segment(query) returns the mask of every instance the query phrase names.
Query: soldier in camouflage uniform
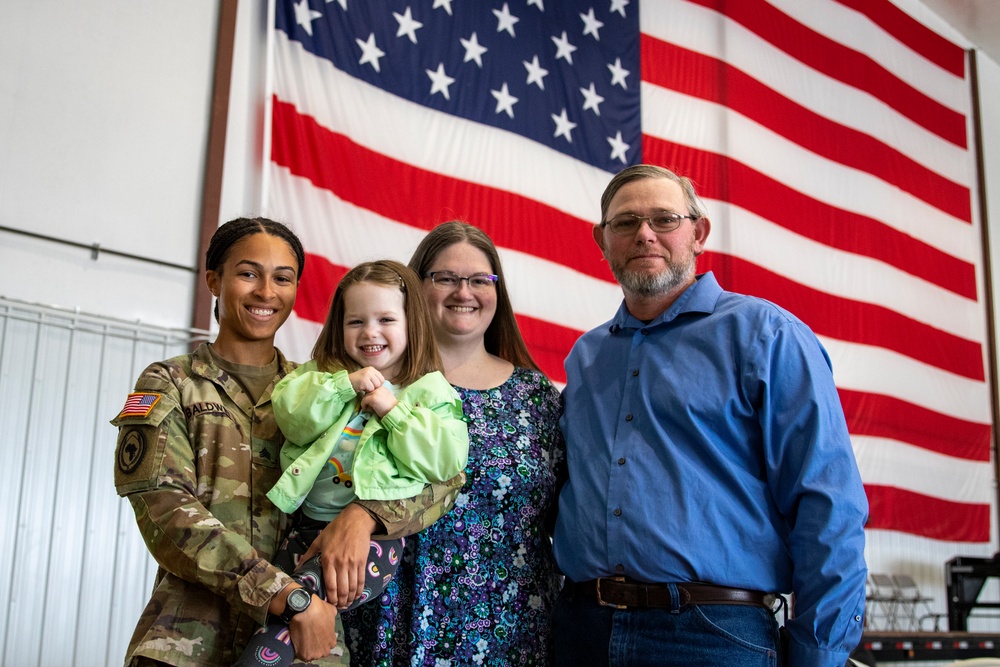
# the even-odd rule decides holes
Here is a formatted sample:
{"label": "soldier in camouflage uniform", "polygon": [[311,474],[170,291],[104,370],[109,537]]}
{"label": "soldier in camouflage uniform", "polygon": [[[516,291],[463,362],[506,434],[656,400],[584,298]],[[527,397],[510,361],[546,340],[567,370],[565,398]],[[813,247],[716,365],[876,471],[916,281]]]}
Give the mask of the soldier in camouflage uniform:
{"label": "soldier in camouflage uniform", "polygon": [[[270,562],[285,527],[285,516],[264,496],[281,475],[277,457],[283,440],[273,416],[269,397],[275,384],[295,367],[273,345],[273,334],[289,314],[304,258],[298,240],[285,227],[264,219],[237,219],[219,228],[206,255],[210,284],[221,305],[220,331],[214,347],[203,343],[195,352],[151,365],[141,375],[120,414],[111,422],[120,429],[115,459],[115,489],[132,504],[143,539],[159,565],[151,597],[137,625],[126,655],[126,665],[228,666],[239,657],[251,634],[273,613],[283,611],[283,596],[294,580]],[[379,529],[392,538],[418,531],[441,516],[448,509],[464,479],[459,477],[447,484],[427,488],[417,498],[387,503],[361,502]],[[271,297],[272,286],[247,288],[245,284],[269,277],[267,262],[255,263],[253,252],[274,236],[294,253],[290,291],[285,284],[272,289],[284,293],[284,299]],[[228,296],[222,272],[238,249],[249,256],[254,269],[238,268],[234,296]],[[347,665],[350,658],[340,645],[316,665]],[[244,352],[273,360],[248,364]],[[337,635],[343,636],[337,615]]]}

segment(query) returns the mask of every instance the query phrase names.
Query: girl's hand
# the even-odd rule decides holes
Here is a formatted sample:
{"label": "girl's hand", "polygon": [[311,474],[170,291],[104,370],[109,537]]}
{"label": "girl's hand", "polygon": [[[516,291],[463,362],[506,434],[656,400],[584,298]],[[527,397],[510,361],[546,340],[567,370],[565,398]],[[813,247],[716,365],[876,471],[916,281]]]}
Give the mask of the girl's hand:
{"label": "girl's hand", "polygon": [[380,387],[364,395],[360,404],[361,409],[373,412],[380,418],[384,417],[397,403],[397,400],[390,390],[384,387]]}
{"label": "girl's hand", "polygon": [[356,392],[361,393],[368,393],[382,386],[385,380],[383,376],[379,371],[372,367],[365,367],[348,375],[349,381]]}
{"label": "girl's hand", "polygon": [[321,554],[321,561],[328,602],[340,608],[346,607],[364,592],[366,564],[370,549],[371,536],[378,524],[361,506],[352,503],[327,525],[302,557],[302,563],[317,553]]}

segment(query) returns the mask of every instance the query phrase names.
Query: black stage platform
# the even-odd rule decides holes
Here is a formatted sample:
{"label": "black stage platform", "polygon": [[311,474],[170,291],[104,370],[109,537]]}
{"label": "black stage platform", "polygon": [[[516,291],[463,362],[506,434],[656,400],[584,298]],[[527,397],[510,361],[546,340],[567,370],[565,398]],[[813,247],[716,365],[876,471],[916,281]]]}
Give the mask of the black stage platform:
{"label": "black stage platform", "polygon": [[955,660],[982,657],[1000,657],[1000,633],[940,632],[867,632],[863,634],[860,647],[872,653],[878,664],[900,662],[942,660]]}

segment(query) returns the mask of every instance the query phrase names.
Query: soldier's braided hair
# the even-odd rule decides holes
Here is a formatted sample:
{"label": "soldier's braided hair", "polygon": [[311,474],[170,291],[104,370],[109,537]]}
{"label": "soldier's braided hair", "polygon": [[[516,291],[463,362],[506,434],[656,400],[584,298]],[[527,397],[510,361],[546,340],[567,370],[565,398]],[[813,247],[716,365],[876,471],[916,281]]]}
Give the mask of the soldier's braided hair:
{"label": "soldier's braided hair", "polygon": [[218,271],[227,258],[230,250],[241,238],[257,233],[264,233],[281,238],[285,241],[296,256],[298,263],[298,277],[301,278],[305,262],[305,257],[303,247],[299,239],[288,227],[281,223],[264,217],[242,217],[228,221],[217,229],[210,242],[205,258],[206,270],[213,271]]}
{"label": "soldier's braided hair", "polygon": [[[229,221],[220,226],[213,235],[205,256],[205,267],[207,271],[220,271],[232,247],[241,239],[252,234],[263,233],[283,239],[294,253],[298,263],[297,278],[301,278],[305,263],[305,253],[300,240],[286,225],[264,217],[241,217]],[[216,302],[214,309],[215,318],[218,322],[218,303]]]}

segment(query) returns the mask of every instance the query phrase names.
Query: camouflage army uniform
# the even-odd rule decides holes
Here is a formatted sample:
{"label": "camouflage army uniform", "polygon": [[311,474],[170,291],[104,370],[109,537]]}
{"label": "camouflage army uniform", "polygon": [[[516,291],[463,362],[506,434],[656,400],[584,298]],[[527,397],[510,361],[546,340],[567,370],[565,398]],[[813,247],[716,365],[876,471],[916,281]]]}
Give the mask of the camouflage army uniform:
{"label": "camouflage army uniform", "polygon": [[[240,384],[215,364],[206,343],[195,352],[151,365],[141,375],[125,409],[111,422],[119,428],[115,467],[116,490],[131,502],[141,534],[159,566],[152,595],[130,641],[126,661],[149,659],[181,667],[228,666],[239,657],[251,634],[264,622],[271,597],[293,580],[271,563],[284,527],[284,515],[264,496],[281,475],[277,457],[283,440],[273,416],[269,395],[275,383],[296,367],[278,352],[278,373],[255,406]],[[416,532],[437,519],[450,507],[463,480],[457,478],[448,484],[429,487],[417,498],[387,503],[363,503],[395,536]],[[318,661],[319,665],[349,664],[345,654]],[[338,634],[343,636],[338,615]]]}

